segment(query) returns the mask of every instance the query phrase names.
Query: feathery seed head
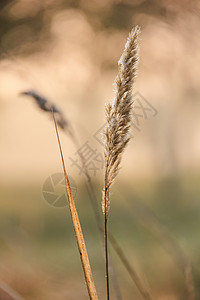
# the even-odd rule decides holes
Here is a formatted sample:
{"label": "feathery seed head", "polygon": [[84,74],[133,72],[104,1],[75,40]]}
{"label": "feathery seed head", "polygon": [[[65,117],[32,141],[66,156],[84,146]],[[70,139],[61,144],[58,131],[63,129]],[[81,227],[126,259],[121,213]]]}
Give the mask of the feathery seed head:
{"label": "feathery seed head", "polygon": [[110,204],[109,198],[110,188],[111,185],[114,181],[118,173],[122,155],[123,152],[130,139],[130,132],[132,108],[133,101],[132,96],[132,91],[134,80],[137,76],[138,58],[139,47],[138,46],[138,42],[140,31],[140,27],[136,26],[130,33],[122,55],[118,63],[118,74],[115,80],[115,96],[112,103],[106,104],[105,110],[107,125],[104,134],[104,144],[105,166],[105,185],[103,191],[102,204],[102,208],[104,215],[108,216]]}

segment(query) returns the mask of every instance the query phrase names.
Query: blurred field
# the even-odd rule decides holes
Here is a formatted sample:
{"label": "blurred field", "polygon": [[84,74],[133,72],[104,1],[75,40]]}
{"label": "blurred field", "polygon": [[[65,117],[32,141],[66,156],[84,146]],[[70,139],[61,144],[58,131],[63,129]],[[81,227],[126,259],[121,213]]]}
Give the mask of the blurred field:
{"label": "blurred field", "polygon": [[[62,209],[50,207],[41,196],[39,186],[24,187],[14,186],[8,189],[4,185],[1,189],[1,246],[0,250],[1,256],[1,278],[17,290],[28,299],[51,299],[55,298],[60,299],[87,299],[86,289],[84,285],[83,277],[68,209]],[[163,294],[169,299],[186,299],[184,276],[179,267],[160,239],[154,224],[148,214],[155,214],[175,239],[188,254],[194,267],[194,275],[198,294],[199,292],[200,271],[199,267],[199,247],[198,230],[200,225],[199,210],[199,178],[195,177],[191,181],[186,178],[169,179],[161,182],[154,182],[150,184],[146,182],[137,182],[137,188],[132,189],[130,185],[126,185],[126,188],[120,185],[113,192],[112,210],[110,222],[110,228],[125,251],[131,263],[148,283],[157,299],[163,299]],[[77,203],[97,286],[100,296],[104,298],[104,278],[103,253],[93,213],[85,189],[78,186]],[[123,296],[127,299],[139,298],[138,292],[116,254],[112,251],[112,259],[117,272]],[[96,191],[100,193],[99,184]]]}
{"label": "blurred field", "polygon": [[[0,242],[0,288],[1,280],[17,291],[27,300],[76,299],[88,299],[68,208],[55,208],[46,203],[42,195],[42,186],[47,177],[62,170],[53,125],[50,119],[37,109],[32,100],[19,95],[23,90],[34,89],[56,103],[66,113],[82,145],[87,141],[99,153],[103,153],[102,145],[93,137],[104,124],[104,104],[113,98],[113,81],[117,72],[117,62],[123,49],[128,33],[134,25],[139,24],[142,28],[139,72],[134,92],[139,92],[157,112],[155,118],[150,113],[145,121],[144,117],[139,132],[133,128],[133,138],[123,158],[123,167],[113,190],[109,226],[132,264],[147,284],[155,298],[161,300],[188,300],[185,283],[185,276],[177,262],[178,250],[168,245],[171,236],[191,260],[197,300],[200,296],[200,240],[199,236],[200,220],[200,159],[200,129],[199,113],[200,109],[199,66],[200,58],[199,1],[128,1],[67,1],[57,0],[33,1],[0,1],[0,34],[1,38],[0,57]],[[82,175],[76,167],[71,164],[69,156],[74,159],[76,150],[70,140],[61,132],[61,137],[68,171],[77,184],[76,200],[93,270],[99,298],[105,299],[104,264],[103,251],[95,220]],[[142,299],[116,254],[111,247],[112,258],[123,299]],[[103,170],[100,166],[98,172],[91,174],[100,206],[103,181]],[[6,296],[0,289],[0,299],[7,300]],[[114,292],[112,287],[111,292],[114,300]]]}

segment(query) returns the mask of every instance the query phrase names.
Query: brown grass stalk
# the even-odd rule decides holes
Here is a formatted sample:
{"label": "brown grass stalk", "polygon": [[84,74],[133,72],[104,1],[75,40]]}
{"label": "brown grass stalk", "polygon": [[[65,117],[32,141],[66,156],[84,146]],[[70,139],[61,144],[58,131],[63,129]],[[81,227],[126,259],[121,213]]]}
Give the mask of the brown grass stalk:
{"label": "brown grass stalk", "polygon": [[89,260],[83,235],[78,215],[73,197],[71,189],[70,184],[66,170],[63,154],[60,140],[56,121],[53,110],[52,111],[56,133],[61,157],[64,174],[66,182],[66,187],[67,191],[70,210],[71,215],[74,229],[78,247],[79,252],[82,265],[89,296],[91,300],[98,300],[98,298],[93,278]]}
{"label": "brown grass stalk", "polygon": [[110,188],[114,181],[118,173],[123,151],[126,147],[130,139],[130,132],[132,108],[133,101],[132,98],[132,89],[137,72],[138,58],[138,42],[140,29],[137,25],[136,28],[132,30],[126,43],[124,51],[118,63],[118,74],[115,83],[115,97],[112,103],[108,103],[106,106],[106,114],[107,126],[105,132],[104,150],[105,160],[105,172],[104,187],[102,195],[102,208],[104,216],[104,239],[105,249],[106,271],[107,300],[109,300],[109,281],[108,258],[108,217],[110,205]]}

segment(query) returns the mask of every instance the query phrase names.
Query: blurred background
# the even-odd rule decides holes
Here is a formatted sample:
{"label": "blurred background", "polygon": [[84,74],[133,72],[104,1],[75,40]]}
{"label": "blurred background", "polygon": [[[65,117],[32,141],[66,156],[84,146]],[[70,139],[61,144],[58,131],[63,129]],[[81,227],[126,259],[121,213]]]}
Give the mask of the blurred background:
{"label": "blurred background", "polygon": [[[199,236],[200,220],[199,184],[200,176],[200,120],[199,116],[200,106],[199,70],[200,56],[200,5],[198,1],[144,0],[78,0],[74,1],[54,0],[39,1],[35,0],[2,0],[0,6],[0,201],[0,299],[12,299],[3,289],[13,288],[26,300],[67,299],[88,299],[68,207],[57,207],[44,198],[44,184],[49,176],[62,171],[54,127],[51,116],[40,111],[31,97],[19,95],[24,91],[34,90],[56,104],[64,113],[79,140],[79,151],[86,151],[90,175],[94,184],[100,211],[101,193],[103,182],[103,152],[101,133],[105,124],[104,105],[113,98],[113,83],[117,73],[117,63],[122,53],[129,32],[137,24],[141,26],[140,57],[139,72],[134,89],[136,113],[132,126],[132,139],[123,157],[122,167],[113,190],[109,226],[132,266],[136,269],[156,299],[164,300],[187,299],[200,299],[200,240]],[[76,201],[87,245],[99,297],[105,300],[104,260],[100,236],[85,185],[76,147],[68,136],[60,131],[67,169],[76,187]],[[112,262],[120,289],[121,295],[116,297],[116,287],[111,283],[112,299],[142,299],[135,285],[118,257],[111,247]],[[53,194],[58,183],[53,182]]]}

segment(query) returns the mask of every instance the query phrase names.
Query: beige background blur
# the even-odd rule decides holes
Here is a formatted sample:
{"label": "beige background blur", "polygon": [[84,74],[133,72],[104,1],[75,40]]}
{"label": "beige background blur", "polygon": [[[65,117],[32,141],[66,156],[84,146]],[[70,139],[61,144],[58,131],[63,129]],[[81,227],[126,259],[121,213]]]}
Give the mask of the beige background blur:
{"label": "beige background blur", "polygon": [[[59,168],[58,151],[52,122],[43,113],[39,111],[31,99],[19,96],[20,91],[34,89],[61,107],[80,137],[80,144],[88,140],[93,143],[93,135],[104,123],[104,104],[113,98],[113,82],[117,72],[117,62],[122,52],[128,33],[135,24],[139,24],[142,28],[139,72],[134,91],[138,91],[159,111],[155,118],[149,117],[142,125],[142,130],[128,148],[123,164],[124,174],[130,174],[134,177],[165,176],[174,172],[199,172],[200,133],[199,126],[199,66],[200,56],[199,19],[198,2],[194,2],[189,5],[186,1],[152,1],[152,5],[144,1],[82,1],[78,2],[52,1],[24,1],[11,1],[1,9],[2,24],[9,23],[10,27],[6,24],[1,30],[0,93],[0,159],[1,181],[30,181],[34,179],[42,180],[50,173]],[[69,140],[63,139],[65,157],[73,156],[75,151]],[[76,176],[76,167],[69,170]],[[93,146],[102,151],[101,147],[98,143]]]}
{"label": "beige background blur", "polygon": [[[132,133],[134,137],[124,153],[121,170],[112,191],[111,211],[109,225],[132,265],[139,273],[150,288],[156,300],[188,300],[185,271],[181,269],[176,260],[179,246],[187,253],[192,270],[196,291],[196,300],[200,298],[200,241],[199,237],[200,219],[199,185],[200,173],[200,83],[200,1],[170,0],[73,0],[1,0],[0,5],[0,256],[0,299],[4,299],[1,284],[5,283],[17,291],[27,300],[41,300],[88,299],[68,208],[59,209],[50,205],[42,198],[42,187],[47,176],[62,171],[54,127],[51,117],[39,110],[32,98],[20,95],[21,92],[33,89],[60,107],[73,127],[81,147],[86,142],[103,156],[103,147],[94,137],[105,123],[104,104],[113,99],[113,83],[117,73],[117,63],[122,53],[129,32],[137,24],[141,26],[140,57],[139,71],[134,88],[136,107],[138,99],[150,109],[145,120],[142,110],[133,110],[141,115],[140,132],[132,125]],[[83,179],[77,167],[71,165],[70,157],[76,159],[76,150],[69,137],[60,132],[67,169],[77,184],[76,202],[84,232],[97,288],[100,299],[105,299],[104,259],[98,230]],[[123,298],[127,300],[142,299],[136,287],[115,253],[111,250],[112,257]],[[96,173],[90,173],[100,207],[104,173],[100,166]],[[114,300],[115,289],[111,283],[111,295]],[[171,238],[175,246],[170,247]]]}

